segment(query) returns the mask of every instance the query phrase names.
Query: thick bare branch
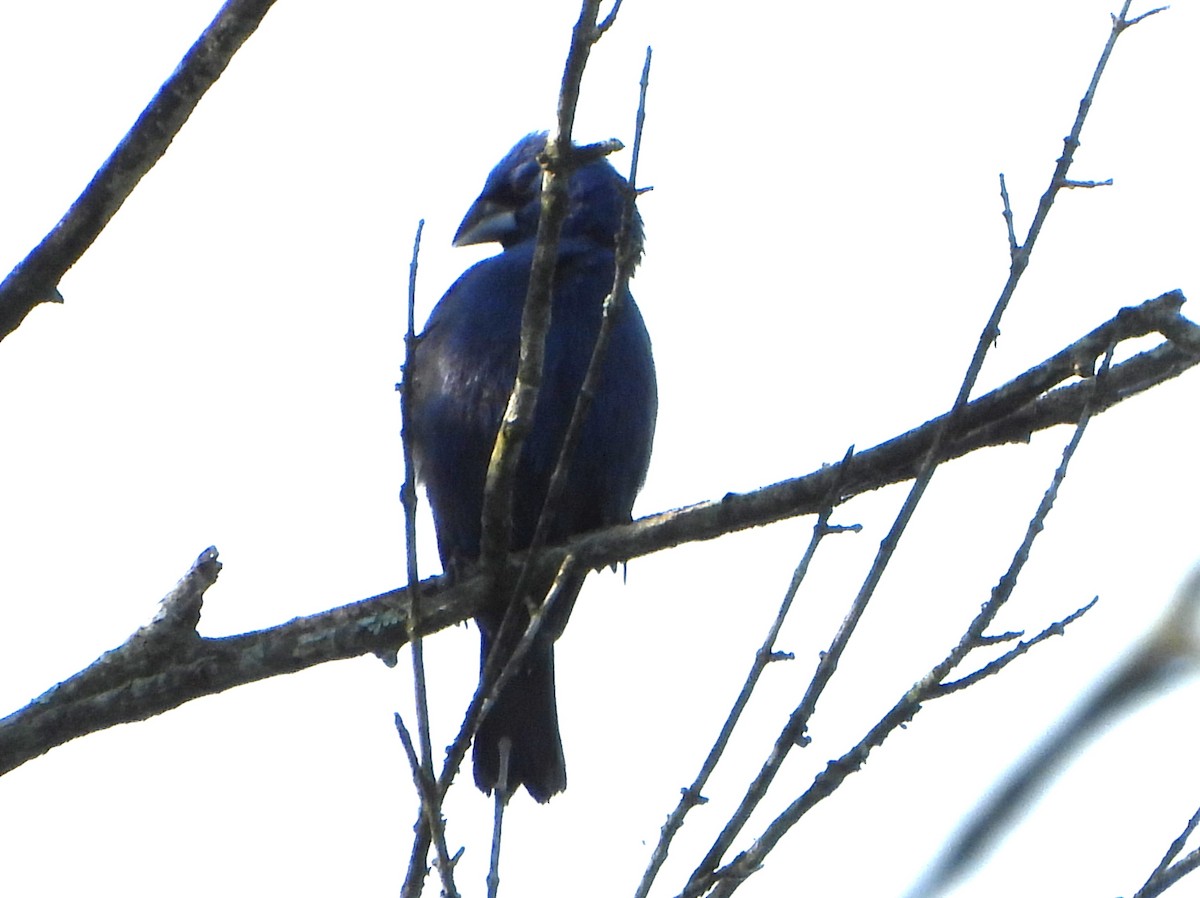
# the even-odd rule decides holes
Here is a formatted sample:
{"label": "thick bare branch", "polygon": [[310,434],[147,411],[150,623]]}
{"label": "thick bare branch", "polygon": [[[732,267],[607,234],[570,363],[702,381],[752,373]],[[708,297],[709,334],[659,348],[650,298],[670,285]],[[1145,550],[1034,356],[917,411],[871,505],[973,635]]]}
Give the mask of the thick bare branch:
{"label": "thick bare branch", "polygon": [[[62,743],[114,725],[148,718],[199,697],[262,679],[368,653],[390,654],[408,641],[408,590],[399,589],[264,630],[220,638],[202,638],[190,626],[175,628],[171,652],[154,651],[155,641],[135,638],[0,722],[0,774]],[[1021,376],[963,407],[947,428],[937,460],[956,458],[980,447],[1026,441],[1038,430],[1078,420],[1090,398],[1093,415],[1178,375],[1200,362],[1200,327],[1178,314],[1183,296],[1175,291],[1120,312],[1110,320]],[[940,417],[830,467],[753,491],[662,513],[579,537],[568,545],[547,549],[534,560],[535,575],[551,580],[569,552],[585,567],[598,568],[679,545],[820,511],[835,493],[839,501],[913,477],[944,421]],[[429,634],[475,615],[484,606],[492,578],[485,574],[450,585],[444,577],[424,580],[416,632]],[[1171,334],[1173,339],[1111,368],[1094,390],[1091,377],[1076,381],[1079,371],[1089,375],[1096,360],[1111,344],[1155,332]],[[501,580],[516,576],[526,559],[521,555],[509,557]]]}
{"label": "thick bare branch", "polygon": [[238,50],[256,29],[275,0],[228,0],[207,29],[203,32],[66,214],[32,251],[9,274],[0,285],[0,341],[16,329],[34,307],[44,302],[63,300],[57,289],[62,276],[81,258],[141,180],[160,159],[208,89],[216,82]]}

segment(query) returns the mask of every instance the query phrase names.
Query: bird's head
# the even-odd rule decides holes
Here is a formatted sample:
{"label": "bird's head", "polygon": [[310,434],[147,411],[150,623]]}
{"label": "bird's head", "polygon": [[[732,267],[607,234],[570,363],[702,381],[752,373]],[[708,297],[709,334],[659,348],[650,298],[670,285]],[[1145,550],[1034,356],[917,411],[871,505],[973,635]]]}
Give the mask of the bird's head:
{"label": "bird's head", "polygon": [[[466,214],[453,240],[455,247],[496,241],[506,248],[535,238],[541,209],[540,196],[543,173],[537,157],[546,149],[546,132],[536,132],[521,139],[491,171],[480,194]],[[586,238],[608,248],[614,247],[628,183],[605,158],[599,158],[573,171],[569,179],[568,211],[562,226],[561,239]],[[635,209],[633,226],[637,256],[641,256],[642,224],[640,216]]]}

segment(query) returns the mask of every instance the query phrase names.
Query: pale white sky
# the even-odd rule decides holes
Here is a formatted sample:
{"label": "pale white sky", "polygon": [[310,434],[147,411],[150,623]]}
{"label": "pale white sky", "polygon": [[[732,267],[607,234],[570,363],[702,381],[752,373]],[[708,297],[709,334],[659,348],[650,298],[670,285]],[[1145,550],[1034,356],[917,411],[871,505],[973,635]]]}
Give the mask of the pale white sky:
{"label": "pale white sky", "polygon": [[[218,636],[265,626],[393,588],[403,581],[397,396],[407,261],[417,219],[427,219],[419,285],[421,320],[458,273],[490,250],[452,250],[448,240],[491,166],[522,133],[550,125],[575,4],[554,2],[407,4],[281,0],[106,232],[61,284],[66,305],[40,308],[0,348],[0,402],[6,474],[0,506],[0,710],[11,711],[126,638],[205,546],[216,544],[226,568],[206,599],[201,633]],[[1004,170],[1023,234],[1109,29],[1108,2],[741,4],[709,13],[663,0],[628,0],[585,77],[577,137],[630,139],[644,46],[655,50],[642,176],[649,253],[633,285],[654,342],[661,386],[656,454],[636,512],[646,514],[799,475],[920,423],[947,408],[1008,267],[996,174]],[[408,675],[368,657],[254,685],[61,747],[0,779],[0,837],[15,895],[212,893],[397,894],[416,805],[390,715],[412,706]],[[1200,376],[1193,373],[1096,419],[1001,627],[1034,631],[1099,594],[1101,605],[1071,632],[981,687],[931,706],[787,837],[744,894],[901,895],[977,797],[1152,621],[1198,556],[1194,449]],[[559,700],[571,786],[545,808],[519,797],[509,812],[502,895],[632,894],[660,826],[715,735],[801,553],[811,522],[805,519],[635,561],[627,577],[593,577],[558,651]],[[1061,196],[984,373],[984,387],[1006,381],[1129,305],[1174,287],[1199,294],[1196,160],[1199,16],[1182,3],[1120,40],[1071,175],[1115,185]],[[7,125],[0,180],[0,267],[5,273],[52,227],[220,4],[46,0],[0,12],[0,114]],[[1009,561],[1069,434],[1061,428],[1022,446],[980,453],[942,469],[812,724],[813,744],[793,756],[747,835],[755,834],[949,648]],[[1193,683],[1110,731],[1049,793],[962,896],[1133,893],[1200,801]],[[675,895],[767,751],[836,627],[904,493],[894,488],[847,503],[836,520],[865,527],[825,547],[778,646],[798,659],[770,669],[727,762],[678,841],[655,894]],[[436,744],[450,741],[477,673],[476,633],[461,627],[429,641]],[[458,872],[464,894],[482,895],[492,805],[464,781],[448,797],[449,841],[468,846]],[[421,564],[437,569],[428,530]],[[1200,879],[1171,893],[1200,896]]]}

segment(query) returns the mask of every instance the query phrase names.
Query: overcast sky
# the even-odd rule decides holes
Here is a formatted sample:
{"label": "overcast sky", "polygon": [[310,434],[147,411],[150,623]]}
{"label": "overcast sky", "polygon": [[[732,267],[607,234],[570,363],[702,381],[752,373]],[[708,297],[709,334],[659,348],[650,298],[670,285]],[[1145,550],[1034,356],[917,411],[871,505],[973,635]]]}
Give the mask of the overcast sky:
{"label": "overcast sky", "polygon": [[[403,584],[397,398],[407,265],[417,219],[427,220],[418,288],[420,321],[457,274],[492,248],[451,249],[450,238],[490,168],[520,135],[551,124],[575,3],[279,2],[101,238],[61,283],[65,305],[39,307],[0,348],[5,481],[0,509],[0,709],[7,714],[127,638],[205,547],[216,544],[226,567],[206,598],[200,632],[209,637],[266,627]],[[653,338],[661,387],[658,438],[639,516],[798,476],[911,428],[947,409],[1009,267],[997,174],[1006,173],[1019,233],[1028,225],[1110,28],[1110,2],[730,4],[724,7],[628,0],[585,77],[576,137],[631,140],[643,50],[655,47],[642,170],[648,255],[632,286]],[[253,685],[58,748],[0,779],[5,877],[21,895],[397,894],[416,803],[391,713],[412,707],[408,670],[365,657]],[[1199,555],[1195,450],[1200,376],[1191,372],[1096,419],[1000,628],[1036,630],[1100,595],[1087,619],[986,684],[932,705],[786,837],[744,894],[901,895],[992,781],[1149,626]],[[720,726],[806,542],[811,520],[799,520],[649,557],[589,581],[558,651],[559,700],[570,788],[544,808],[518,795],[507,823],[502,895],[632,894],[662,824]],[[1115,184],[1060,195],[980,384],[1002,384],[1128,306],[1173,288],[1200,295],[1196,173],[1199,13],[1183,2],[1119,40],[1071,175]],[[7,127],[0,177],[0,268],[6,273],[53,226],[220,6],[215,0],[42,0],[0,12],[0,114]],[[1010,560],[1070,433],[1061,427],[1020,446],[984,451],[941,469],[814,720],[811,746],[795,754],[743,838],[753,836],[951,647]],[[1111,730],[1048,793],[961,896],[1133,893],[1200,802],[1195,716],[1200,687],[1186,683]],[[778,644],[797,660],[772,666],[723,767],[677,843],[655,894],[676,895],[770,747],[855,593],[905,491],[897,487],[847,502],[834,519],[864,530],[827,541]],[[463,626],[429,640],[435,746],[451,741],[477,674],[477,633]],[[463,894],[482,895],[492,806],[463,779],[445,806]],[[421,569],[438,570],[431,529],[425,521]],[[1171,893],[1200,896],[1200,880]]]}

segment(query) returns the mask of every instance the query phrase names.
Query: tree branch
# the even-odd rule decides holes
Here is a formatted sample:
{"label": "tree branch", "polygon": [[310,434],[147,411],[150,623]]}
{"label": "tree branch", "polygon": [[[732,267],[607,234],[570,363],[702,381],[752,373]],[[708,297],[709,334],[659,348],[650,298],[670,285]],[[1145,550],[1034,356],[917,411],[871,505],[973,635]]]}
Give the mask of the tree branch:
{"label": "tree branch", "polygon": [[81,258],[141,180],[160,159],[208,89],[217,81],[233,56],[261,22],[275,0],[228,0],[207,29],[203,32],[61,220],[0,284],[0,341],[16,329],[35,306],[45,302],[63,302],[57,286],[65,273]]}
{"label": "tree branch", "polygon": [[517,464],[532,422],[542,378],[546,336],[550,327],[551,291],[556,264],[559,235],[567,213],[569,176],[583,157],[573,149],[573,126],[583,73],[593,44],[600,36],[595,30],[600,0],[583,0],[580,15],[575,25],[560,90],[556,132],[547,140],[544,158],[539,159],[544,170],[539,221],[528,290],[521,322],[521,345],[516,378],[497,434],[488,467],[483,504],[480,557],[485,566],[498,562],[510,547],[512,506]]}
{"label": "tree branch", "polygon": [[[150,624],[117,649],[0,722],[0,775],[74,738],[121,723],[145,719],[197,698],[255,681],[369,653],[391,654],[408,640],[409,594],[403,588],[263,630],[219,638],[203,638],[194,630],[202,596],[219,571],[215,550],[208,550],[172,595],[187,595],[189,600],[167,599],[162,617],[188,621],[184,624]],[[1178,375],[1200,362],[1200,327],[1178,314],[1184,298],[1177,290],[1127,309],[1016,379],[962,407],[946,430],[937,461],[956,458],[982,447],[1028,441],[1033,433],[1077,420],[1090,399],[1093,415]],[[836,493],[837,502],[913,477],[943,423],[944,415],[832,466],[756,490],[661,513],[578,537],[569,544],[544,550],[532,562],[538,575],[550,580],[570,553],[582,567],[597,568],[679,545],[821,511]],[[442,577],[425,580],[415,630],[425,636],[475,615],[485,606],[492,578],[485,573],[448,586]],[[1090,376],[1095,360],[1112,344],[1156,332],[1169,337],[1160,345],[1111,368],[1094,390]],[[525,562],[524,554],[507,557],[501,579],[515,576]],[[170,635],[170,651],[163,650],[165,636],[147,637],[154,632]]]}
{"label": "tree branch", "polygon": [[[768,790],[780,766],[795,745],[803,745],[808,719],[812,715],[812,687],[819,682],[828,651],[823,654],[808,690],[782,730],[760,772],[747,791],[745,798],[684,890],[685,898],[710,893],[716,898],[728,898],[741,883],[761,867],[764,860],[782,838],[807,812],[838,789],[847,776],[861,769],[871,751],[918,713],[926,701],[945,695],[945,677],[978,648],[994,643],[998,637],[985,636],[995,617],[1011,597],[1035,541],[1044,530],[1046,521],[1092,415],[1091,403],[1087,403],[1062,454],[1062,458],[1010,564],[951,652],[898,700],[891,710],[847,753],[831,763],[816,778],[811,786],[779,815],[747,849],[718,871],[716,865]],[[1112,353],[1110,346],[1098,376],[1088,383],[1089,394],[1098,394],[1109,372]],[[1065,620],[1051,627],[1037,641],[1083,615],[1094,601]],[[986,666],[993,673],[1004,665]]]}

